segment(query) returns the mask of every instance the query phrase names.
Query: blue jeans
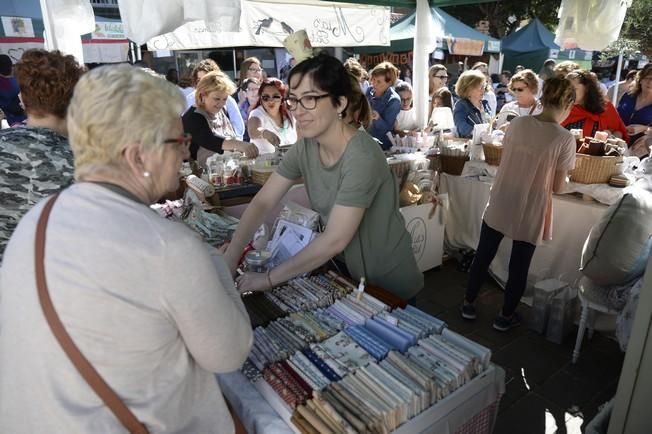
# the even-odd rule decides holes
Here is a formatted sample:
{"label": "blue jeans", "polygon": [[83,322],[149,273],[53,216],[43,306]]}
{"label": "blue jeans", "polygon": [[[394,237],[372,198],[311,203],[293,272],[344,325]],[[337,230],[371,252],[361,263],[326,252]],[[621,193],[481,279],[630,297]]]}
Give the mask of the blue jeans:
{"label": "blue jeans", "polygon": [[[508,317],[513,314],[526,288],[528,272],[536,246],[527,242],[514,240],[510,257],[508,278],[505,288],[504,304],[502,310],[502,315]],[[466,292],[466,301],[473,304],[487,275],[489,267],[496,254],[504,234],[491,228],[483,220],[480,239],[476,253],[471,266],[469,281]]]}

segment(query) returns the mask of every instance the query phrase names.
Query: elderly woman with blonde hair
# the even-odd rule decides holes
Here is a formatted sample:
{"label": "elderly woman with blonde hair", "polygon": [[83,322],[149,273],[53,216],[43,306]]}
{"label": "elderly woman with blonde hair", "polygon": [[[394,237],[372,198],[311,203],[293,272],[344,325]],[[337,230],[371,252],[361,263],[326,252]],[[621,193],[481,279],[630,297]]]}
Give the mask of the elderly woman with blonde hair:
{"label": "elderly woman with blonde hair", "polygon": [[461,74],[455,86],[455,91],[460,98],[455,104],[453,112],[453,117],[457,132],[459,137],[470,138],[473,133],[474,125],[488,122],[491,111],[487,101],[483,99],[485,93],[486,83],[486,77],[480,70],[469,70]]}
{"label": "elderly woman with blonde hair", "polygon": [[235,139],[236,135],[225,108],[226,101],[236,88],[232,81],[222,72],[212,71],[203,76],[196,86],[195,99],[195,105],[186,111],[182,118],[183,125],[185,132],[191,134],[192,140],[190,147],[190,156],[203,166],[207,158],[215,153],[221,153],[225,150],[236,150],[243,153],[248,157],[255,157],[258,153],[257,148],[252,144]]}
{"label": "elderly woman with blonde hair", "polygon": [[[121,422],[78,373],[51,330],[41,305],[41,289],[45,280],[54,311],[76,347],[148,432],[234,433],[234,425],[213,373],[238,370],[249,353],[253,338],[248,316],[221,256],[211,256],[205,245],[183,225],[162,218],[148,207],[150,203],[177,186],[181,161],[188,156],[188,137],[183,135],[179,114],[185,105],[182,94],[173,84],[128,65],[99,67],[84,75],[76,87],[68,112],[69,139],[74,153],[76,184],[38,203],[19,223],[10,241],[0,275],[0,396],[12,399],[0,399],[0,432],[123,432]],[[41,214],[50,209],[42,255],[35,253],[35,234]],[[44,265],[44,280],[35,279],[36,267]]]}
{"label": "elderly woman with blonde hair", "polygon": [[540,114],[543,108],[537,97],[539,90],[539,80],[536,74],[530,69],[524,69],[511,77],[509,84],[509,89],[514,95],[516,100],[504,104],[497,118],[496,126],[500,128],[502,126],[508,125],[510,121],[519,116]]}

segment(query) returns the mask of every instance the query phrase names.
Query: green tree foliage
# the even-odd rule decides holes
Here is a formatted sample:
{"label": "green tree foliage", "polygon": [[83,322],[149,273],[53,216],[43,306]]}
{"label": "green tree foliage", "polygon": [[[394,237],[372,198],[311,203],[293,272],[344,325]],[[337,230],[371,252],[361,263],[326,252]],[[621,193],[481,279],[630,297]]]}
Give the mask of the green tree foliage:
{"label": "green tree foliage", "polygon": [[640,50],[649,56],[652,56],[652,0],[633,0],[632,4],[627,12],[621,32],[621,37],[631,39],[639,42]]}
{"label": "green tree foliage", "polygon": [[[490,22],[490,35],[500,38],[505,36],[517,28],[523,19],[531,18],[537,18],[553,32],[558,23],[557,13],[562,0],[499,0],[494,2],[463,6],[445,7],[446,11],[473,28],[479,20],[486,20]],[[634,0],[648,2],[652,0]]]}

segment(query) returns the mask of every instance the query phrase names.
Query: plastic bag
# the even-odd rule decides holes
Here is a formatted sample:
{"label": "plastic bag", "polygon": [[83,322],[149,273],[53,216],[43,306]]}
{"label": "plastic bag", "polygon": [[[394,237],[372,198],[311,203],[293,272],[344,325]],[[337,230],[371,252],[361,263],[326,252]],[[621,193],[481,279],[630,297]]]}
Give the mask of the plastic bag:
{"label": "plastic bag", "polygon": [[318,213],[311,209],[306,208],[294,202],[287,202],[284,206],[279,215],[278,219],[280,219],[288,221],[315,231],[319,230],[320,217]]}
{"label": "plastic bag", "polygon": [[557,344],[562,344],[563,340],[572,330],[575,313],[575,305],[577,298],[577,290],[570,287],[566,287],[558,293],[552,298],[550,306],[550,313],[546,330],[546,339]]}

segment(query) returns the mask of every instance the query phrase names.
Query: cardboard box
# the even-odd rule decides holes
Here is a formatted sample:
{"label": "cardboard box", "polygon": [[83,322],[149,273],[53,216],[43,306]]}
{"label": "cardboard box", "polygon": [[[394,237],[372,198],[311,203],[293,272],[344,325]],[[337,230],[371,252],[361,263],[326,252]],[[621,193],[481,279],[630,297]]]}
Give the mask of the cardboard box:
{"label": "cardboard box", "polygon": [[405,219],[406,227],[412,238],[412,248],[420,271],[427,271],[442,264],[444,233],[444,223],[445,215],[444,208],[448,206],[448,194],[440,194],[443,204],[438,206],[433,216],[429,219],[429,215],[432,209],[433,204],[424,204],[399,208]]}

